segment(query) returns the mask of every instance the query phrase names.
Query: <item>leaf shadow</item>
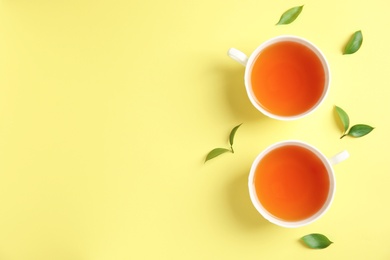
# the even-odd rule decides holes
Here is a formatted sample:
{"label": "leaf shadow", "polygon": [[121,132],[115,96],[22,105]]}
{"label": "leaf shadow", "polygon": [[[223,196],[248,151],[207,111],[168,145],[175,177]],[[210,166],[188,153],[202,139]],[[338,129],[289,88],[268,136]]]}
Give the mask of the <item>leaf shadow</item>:
{"label": "leaf shadow", "polygon": [[334,119],[339,130],[340,130],[340,134],[343,134],[344,132],[344,126],[334,106],[333,113]]}
{"label": "leaf shadow", "polygon": [[352,34],[350,35],[349,35],[345,38],[344,43],[341,47],[341,54],[347,56],[350,54],[345,54],[345,51],[349,43],[349,40],[350,42],[352,36],[354,35]]}
{"label": "leaf shadow", "polygon": [[297,243],[301,245],[303,247],[307,248],[308,249],[312,249],[302,240],[304,239],[301,238],[297,239]]}
{"label": "leaf shadow", "polygon": [[252,231],[269,226],[271,228],[272,224],[262,217],[256,210],[252,204],[249,194],[248,189],[248,173],[238,175],[238,176],[229,183],[227,187],[227,193],[233,215],[237,221],[244,229]]}

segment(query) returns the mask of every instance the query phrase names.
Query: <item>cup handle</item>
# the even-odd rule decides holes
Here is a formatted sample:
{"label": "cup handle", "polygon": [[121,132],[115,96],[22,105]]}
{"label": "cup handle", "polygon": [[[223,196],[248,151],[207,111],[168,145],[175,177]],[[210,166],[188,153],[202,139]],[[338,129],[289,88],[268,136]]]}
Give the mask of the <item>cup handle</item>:
{"label": "cup handle", "polygon": [[348,151],[345,150],[335,155],[331,158],[329,159],[332,165],[338,164],[339,163],[347,159],[348,157],[349,159],[349,155]]}
{"label": "cup handle", "polygon": [[248,57],[242,52],[234,48],[230,48],[227,53],[229,57],[230,57],[244,66],[246,66],[246,65],[248,61]]}

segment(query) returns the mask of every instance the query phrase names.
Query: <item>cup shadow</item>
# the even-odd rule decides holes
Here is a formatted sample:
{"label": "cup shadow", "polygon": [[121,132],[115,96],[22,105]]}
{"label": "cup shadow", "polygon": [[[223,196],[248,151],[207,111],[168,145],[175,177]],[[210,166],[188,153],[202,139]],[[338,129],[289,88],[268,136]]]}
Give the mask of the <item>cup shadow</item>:
{"label": "cup shadow", "polygon": [[228,185],[227,189],[228,197],[233,215],[239,224],[241,224],[243,228],[250,230],[258,229],[267,226],[272,226],[272,224],[262,217],[257,211],[252,204],[249,194],[248,189],[248,173],[243,173],[231,181]]}
{"label": "cup shadow", "polygon": [[242,121],[247,121],[258,120],[265,117],[262,113],[257,110],[251,103],[248,97],[245,86],[244,79],[245,68],[238,66],[233,68],[225,65],[217,67],[218,72],[221,76],[222,80],[221,81],[222,86],[225,90],[226,98],[230,109],[230,113],[236,116]]}

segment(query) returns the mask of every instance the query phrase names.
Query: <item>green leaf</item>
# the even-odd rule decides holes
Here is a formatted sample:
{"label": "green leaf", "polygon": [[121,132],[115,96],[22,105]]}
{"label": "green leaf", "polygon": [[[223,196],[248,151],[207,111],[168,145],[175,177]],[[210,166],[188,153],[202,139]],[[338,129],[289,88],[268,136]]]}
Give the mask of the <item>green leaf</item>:
{"label": "green leaf", "polygon": [[303,4],[302,6],[298,6],[291,8],[284,12],[280,18],[280,19],[276,25],[290,24],[291,23],[298,17],[301,12],[303,8]]}
{"label": "green leaf", "polygon": [[343,54],[352,54],[359,50],[360,46],[361,47],[363,40],[362,32],[359,30],[354,33],[349,40],[344,50]]}
{"label": "green leaf", "polygon": [[231,131],[229,138],[229,142],[232,147],[233,145],[233,143],[235,135],[237,130],[242,124],[242,123],[234,127]]}
{"label": "green leaf", "polygon": [[205,162],[207,162],[207,161],[216,157],[222,154],[227,152],[231,152],[231,150],[230,149],[222,148],[216,148],[211,151],[210,151],[206,157]]}
{"label": "green leaf", "polygon": [[348,131],[347,135],[354,137],[361,137],[366,135],[371,132],[374,128],[368,125],[362,124],[359,124],[352,126],[350,130]]}
{"label": "green leaf", "polygon": [[312,233],[301,238],[304,243],[309,247],[313,249],[323,249],[327,247],[334,242],[331,241],[324,235],[316,233]]}
{"label": "green leaf", "polygon": [[349,117],[347,113],[341,108],[337,106],[335,106],[336,111],[343,125],[344,129],[344,133],[348,130],[349,126]]}

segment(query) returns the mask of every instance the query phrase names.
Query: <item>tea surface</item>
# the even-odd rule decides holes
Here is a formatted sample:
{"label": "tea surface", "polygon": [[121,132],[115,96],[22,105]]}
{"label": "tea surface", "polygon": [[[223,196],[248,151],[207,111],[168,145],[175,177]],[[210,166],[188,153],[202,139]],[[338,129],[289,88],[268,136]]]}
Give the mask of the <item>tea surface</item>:
{"label": "tea surface", "polygon": [[309,150],[300,146],[288,145],[273,150],[263,157],[256,169],[254,181],[257,197],[267,211],[276,217],[288,221],[298,221],[309,217],[316,213],[323,205],[326,202],[329,191],[329,177],[325,166],[319,158]]}
{"label": "tea surface", "polygon": [[299,43],[290,41],[286,41],[273,44],[265,48],[258,56],[253,66],[251,76],[252,90],[259,104],[265,109],[274,114],[282,116],[290,116],[302,114],[314,106],[319,100],[324,92],[325,76],[324,70],[321,62],[314,52],[307,47]]}

